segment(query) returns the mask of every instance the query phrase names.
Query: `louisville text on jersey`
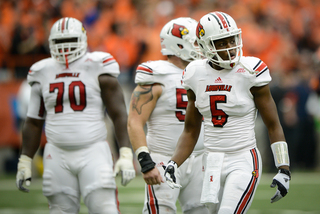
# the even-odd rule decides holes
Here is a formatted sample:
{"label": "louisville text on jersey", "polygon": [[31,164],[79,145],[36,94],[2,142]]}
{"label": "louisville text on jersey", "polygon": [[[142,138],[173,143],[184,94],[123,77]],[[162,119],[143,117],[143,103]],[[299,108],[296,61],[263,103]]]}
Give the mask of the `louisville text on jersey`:
{"label": "louisville text on jersey", "polygon": [[226,91],[230,92],[232,87],[231,85],[227,85],[221,84],[223,85],[207,85],[206,88],[206,92],[211,91]]}

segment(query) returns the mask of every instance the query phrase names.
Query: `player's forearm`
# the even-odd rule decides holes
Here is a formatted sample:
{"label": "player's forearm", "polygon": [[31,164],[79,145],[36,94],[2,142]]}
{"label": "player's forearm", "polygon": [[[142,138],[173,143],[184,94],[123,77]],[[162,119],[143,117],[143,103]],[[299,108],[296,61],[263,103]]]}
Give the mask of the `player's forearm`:
{"label": "player's forearm", "polygon": [[[143,122],[139,121],[133,119],[129,113],[128,126],[128,132],[130,139],[131,144],[134,151],[141,167],[141,172],[144,173],[144,178],[147,183],[150,184],[158,184],[158,182],[154,183],[150,182],[148,183],[148,178],[149,176],[153,177],[160,173],[156,169],[157,173],[158,174],[152,174],[155,172],[150,172],[151,171],[153,170],[156,164],[155,163],[152,159],[150,155],[149,150],[147,147],[146,137],[145,135]],[[149,172],[151,173],[150,175]]]}
{"label": "player's forearm", "polygon": [[115,128],[115,135],[119,145],[119,147],[131,147],[131,146],[127,130],[127,121],[125,117],[119,117],[115,119],[114,119],[113,123]]}
{"label": "player's forearm", "polygon": [[271,145],[273,142],[282,141],[286,141],[285,138],[282,127],[281,127],[280,123],[278,123],[273,126],[271,126],[267,127],[268,131],[268,133]]}
{"label": "player's forearm", "polygon": [[139,148],[143,146],[147,146],[146,138],[143,126],[141,125],[134,125],[129,119],[128,128],[128,132],[131,144],[134,151],[135,151]]}
{"label": "player's forearm", "polygon": [[41,140],[42,129],[43,121],[37,121],[30,119],[27,118],[22,130],[22,143],[21,154],[27,155],[28,157],[33,158],[39,147]]}
{"label": "player's forearm", "polygon": [[190,133],[184,131],[181,135],[178,141],[174,154],[171,159],[172,160],[176,162],[179,167],[191,154],[194,149],[195,146],[198,138]]}

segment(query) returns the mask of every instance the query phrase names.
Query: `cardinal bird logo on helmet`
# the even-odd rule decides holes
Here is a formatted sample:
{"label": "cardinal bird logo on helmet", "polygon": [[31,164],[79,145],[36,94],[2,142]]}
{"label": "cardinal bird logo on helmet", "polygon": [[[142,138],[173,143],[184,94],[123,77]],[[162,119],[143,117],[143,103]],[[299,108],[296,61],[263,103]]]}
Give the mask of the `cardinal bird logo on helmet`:
{"label": "cardinal bird logo on helmet", "polygon": [[179,38],[182,38],[182,36],[189,34],[189,30],[184,26],[176,24],[173,24],[173,27],[171,32],[173,36],[175,36]]}
{"label": "cardinal bird logo on helmet", "polygon": [[203,37],[205,34],[205,32],[202,25],[201,26],[200,21],[197,26],[196,35],[200,40],[200,37]]}

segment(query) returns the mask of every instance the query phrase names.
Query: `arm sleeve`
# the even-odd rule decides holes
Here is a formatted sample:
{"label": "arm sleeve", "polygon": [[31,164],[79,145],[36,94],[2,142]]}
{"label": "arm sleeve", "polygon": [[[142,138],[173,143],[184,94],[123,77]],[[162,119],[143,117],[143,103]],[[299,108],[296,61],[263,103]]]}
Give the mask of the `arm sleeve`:
{"label": "arm sleeve", "polygon": [[38,119],[42,119],[44,120],[46,116],[46,113],[42,95],[41,92],[41,88],[40,84],[35,82],[35,83],[32,84],[31,90],[31,94],[29,103],[27,116],[31,118]]}

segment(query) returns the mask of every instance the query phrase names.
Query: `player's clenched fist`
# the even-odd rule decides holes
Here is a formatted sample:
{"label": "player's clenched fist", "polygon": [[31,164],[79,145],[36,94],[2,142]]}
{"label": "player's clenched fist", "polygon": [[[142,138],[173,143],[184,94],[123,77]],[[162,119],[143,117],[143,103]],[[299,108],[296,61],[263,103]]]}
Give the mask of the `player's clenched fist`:
{"label": "player's clenched fist", "polygon": [[29,192],[29,189],[28,189],[23,186],[23,185],[25,181],[26,186],[30,186],[31,182],[31,175],[32,177],[31,169],[32,159],[29,157],[25,155],[21,155],[19,159],[18,165],[18,169],[16,177],[16,184],[19,190],[23,191],[24,192]]}
{"label": "player's clenched fist", "polygon": [[273,183],[269,186],[273,188],[277,186],[277,190],[275,194],[271,199],[271,203],[275,202],[279,200],[287,194],[289,189],[289,183],[291,179],[291,174],[289,170],[281,169],[280,169],[276,176],[275,175],[272,182]]}
{"label": "player's clenched fist", "polygon": [[181,186],[181,185],[176,183],[176,179],[175,172],[176,172],[178,167],[176,163],[177,162],[175,162],[171,160],[169,161],[167,166],[164,166],[165,170],[164,175],[166,179],[167,184],[173,189],[176,188],[180,188]]}

